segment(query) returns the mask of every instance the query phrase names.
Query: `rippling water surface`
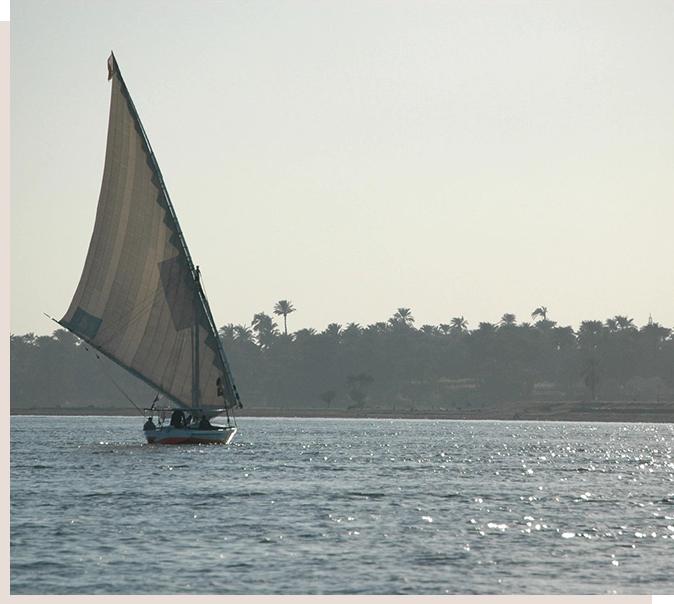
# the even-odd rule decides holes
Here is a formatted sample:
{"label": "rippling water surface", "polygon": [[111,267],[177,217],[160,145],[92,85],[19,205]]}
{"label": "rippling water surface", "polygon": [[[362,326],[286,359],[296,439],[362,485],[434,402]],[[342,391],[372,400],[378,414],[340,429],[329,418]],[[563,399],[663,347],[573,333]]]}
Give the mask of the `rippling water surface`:
{"label": "rippling water surface", "polygon": [[140,418],[11,417],[11,594],[116,593],[349,594],[674,593],[674,424],[635,424],[303,419],[240,419],[238,435],[231,446],[164,446],[143,444]]}

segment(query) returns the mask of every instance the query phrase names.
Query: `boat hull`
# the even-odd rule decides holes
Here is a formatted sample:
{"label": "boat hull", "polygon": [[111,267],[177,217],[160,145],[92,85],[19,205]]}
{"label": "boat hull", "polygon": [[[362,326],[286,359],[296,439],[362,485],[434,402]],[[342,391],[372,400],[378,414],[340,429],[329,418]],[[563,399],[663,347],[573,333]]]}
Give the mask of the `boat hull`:
{"label": "boat hull", "polygon": [[162,427],[162,428],[147,430],[144,431],[148,443],[153,444],[227,444],[230,442],[237,430],[235,427],[229,427],[206,430],[193,429],[187,428],[176,428],[172,426]]}

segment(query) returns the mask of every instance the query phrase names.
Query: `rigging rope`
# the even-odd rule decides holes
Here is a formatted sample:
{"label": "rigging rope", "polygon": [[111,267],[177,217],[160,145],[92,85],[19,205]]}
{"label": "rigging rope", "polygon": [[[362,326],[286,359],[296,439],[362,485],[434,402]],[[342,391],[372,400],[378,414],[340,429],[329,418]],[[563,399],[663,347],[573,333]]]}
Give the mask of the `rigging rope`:
{"label": "rigging rope", "polygon": [[[119,391],[133,406],[142,416],[146,416],[143,412],[126,393],[117,383],[108,371],[101,359],[98,353],[94,351],[96,358],[99,362],[99,364],[105,373],[108,378]],[[85,350],[89,351],[89,348],[85,346]]]}

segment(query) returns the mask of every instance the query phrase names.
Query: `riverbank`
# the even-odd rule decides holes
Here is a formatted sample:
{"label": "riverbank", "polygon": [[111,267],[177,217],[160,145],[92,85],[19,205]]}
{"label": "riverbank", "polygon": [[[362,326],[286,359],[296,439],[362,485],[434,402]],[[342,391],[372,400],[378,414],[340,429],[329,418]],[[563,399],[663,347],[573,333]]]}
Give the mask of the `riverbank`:
{"label": "riverbank", "polygon": [[[385,409],[365,408],[360,410],[289,408],[265,408],[247,407],[237,412],[237,417],[336,418],[403,419],[468,420],[572,421],[607,422],[649,422],[674,423],[674,401],[599,401],[595,402],[563,401],[532,401],[530,402],[504,403],[494,406],[466,409]],[[11,415],[116,416],[133,416],[139,414],[132,409],[109,409],[94,407],[56,407],[30,410],[22,409],[11,409]]]}

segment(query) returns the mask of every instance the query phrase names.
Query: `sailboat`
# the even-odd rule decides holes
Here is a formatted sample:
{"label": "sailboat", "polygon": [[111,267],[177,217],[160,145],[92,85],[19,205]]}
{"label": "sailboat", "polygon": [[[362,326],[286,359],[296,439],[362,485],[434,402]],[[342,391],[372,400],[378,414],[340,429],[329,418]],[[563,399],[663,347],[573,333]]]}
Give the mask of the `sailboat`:
{"label": "sailboat", "polygon": [[[167,444],[192,443],[229,443],[237,430],[234,410],[243,406],[202,285],[199,267],[193,263],[154,153],[113,53],[108,60],[108,75],[112,88],[104,172],[94,228],[82,275],[68,310],[58,323],[96,350],[157,391],[157,399],[143,412],[147,417],[143,430],[148,443]],[[164,406],[156,406],[160,397],[169,403]]]}

